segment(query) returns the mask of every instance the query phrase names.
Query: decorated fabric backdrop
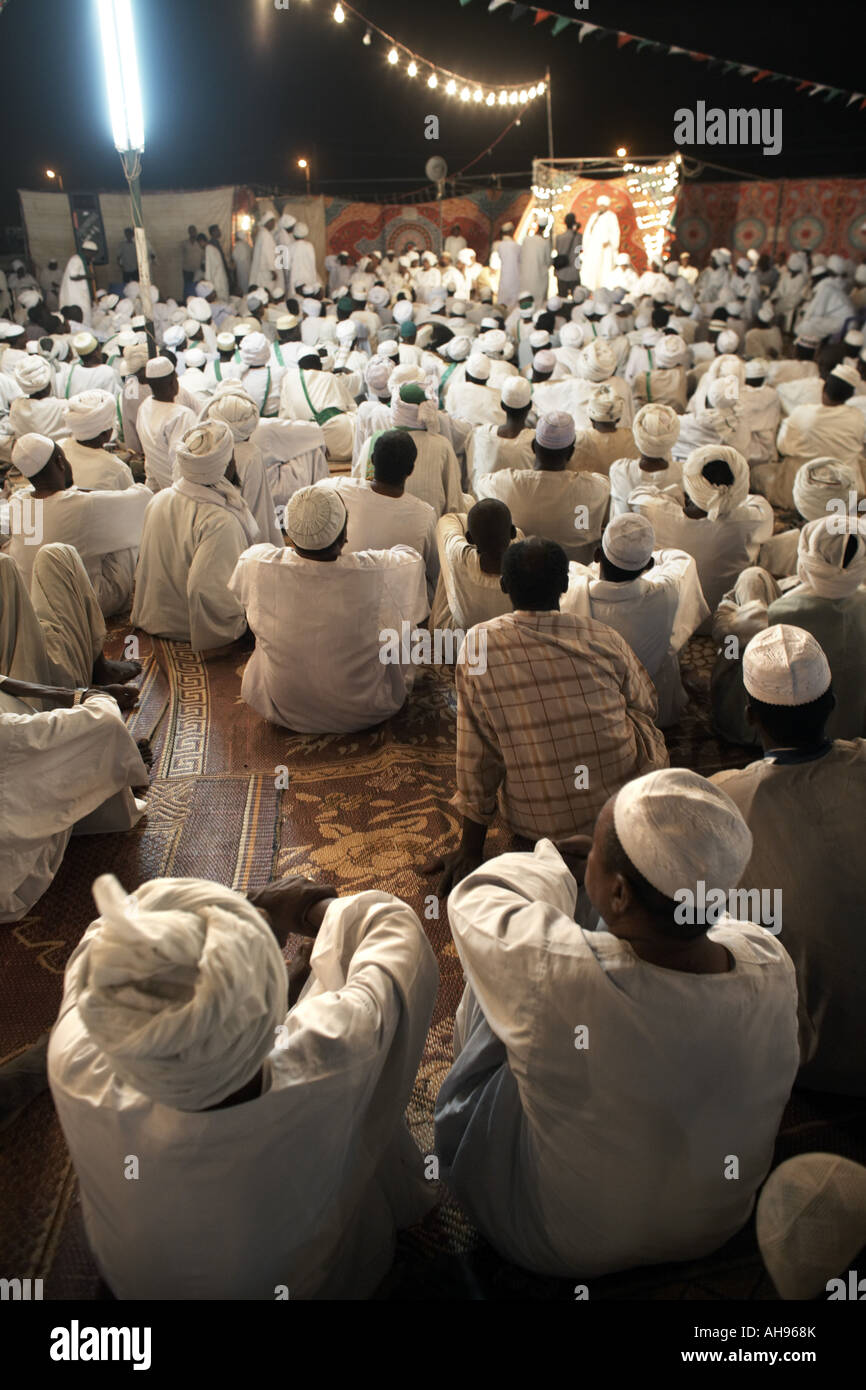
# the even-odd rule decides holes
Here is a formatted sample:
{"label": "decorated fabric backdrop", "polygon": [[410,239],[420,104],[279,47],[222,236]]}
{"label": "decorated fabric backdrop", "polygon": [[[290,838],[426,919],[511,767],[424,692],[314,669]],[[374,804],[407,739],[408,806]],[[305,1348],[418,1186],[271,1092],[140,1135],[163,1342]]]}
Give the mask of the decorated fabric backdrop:
{"label": "decorated fabric backdrop", "polygon": [[603,194],[611,198],[611,210],[615,212],[619,220],[620,238],[619,252],[630,255],[633,265],[640,272],[646,268],[647,256],[641,235],[637,228],[635,212],[625,179],[610,179],[598,180],[577,177],[572,184],[570,192],[563,200],[563,205],[557,215],[555,232],[564,231],[564,217],[569,211],[574,213],[584,233],[590,217],[596,210],[597,198]]}
{"label": "decorated fabric backdrop", "polygon": [[689,250],[696,264],[703,264],[713,246],[725,245],[742,252],[751,249],[772,254],[797,250],[840,254],[858,261],[866,255],[866,179],[794,180],[685,184],[677,214],[675,250]]}
{"label": "decorated fabric backdrop", "polygon": [[330,255],[343,251],[367,253],[377,250],[403,254],[411,242],[418,251],[439,251],[455,223],[459,224],[469,246],[475,250],[480,261],[487,262],[491,245],[504,221],[518,223],[531,197],[529,193],[509,190],[501,193],[487,191],[469,196],[413,205],[386,205],[350,202],[335,198],[326,198],[327,245]]}

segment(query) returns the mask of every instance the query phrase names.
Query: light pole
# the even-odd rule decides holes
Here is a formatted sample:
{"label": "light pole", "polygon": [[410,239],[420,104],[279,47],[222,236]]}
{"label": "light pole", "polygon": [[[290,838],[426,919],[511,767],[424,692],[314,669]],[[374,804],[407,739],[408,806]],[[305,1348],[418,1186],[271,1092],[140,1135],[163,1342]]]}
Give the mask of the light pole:
{"label": "light pole", "polygon": [[305,172],[306,182],[306,192],[308,198],[310,195],[310,169],[308,160],[305,158],[300,158],[297,162],[299,168]]}
{"label": "light pole", "polygon": [[134,27],[130,0],[98,0],[99,14],[109,107],[114,143],[119,153],[129,187],[142,302],[150,357],[156,356],[148,245],[143,223],[140,186],[141,159],[145,141]]}
{"label": "light pole", "polygon": [[50,180],[57,180],[60,193],[63,192],[63,182],[62,175],[58,172],[50,168],[45,170],[45,176]]}

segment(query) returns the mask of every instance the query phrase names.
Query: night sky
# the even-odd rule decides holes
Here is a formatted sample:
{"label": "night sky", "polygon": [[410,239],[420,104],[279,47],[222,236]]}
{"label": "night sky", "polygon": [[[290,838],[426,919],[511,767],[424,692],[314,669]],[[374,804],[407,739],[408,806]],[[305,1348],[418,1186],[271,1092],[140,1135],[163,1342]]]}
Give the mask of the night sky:
{"label": "night sky", "polygon": [[[297,156],[311,158],[315,192],[363,192],[365,179],[407,190],[425,185],[424,164],[432,153],[443,154],[453,173],[480,154],[508,122],[501,110],[469,110],[388,67],[381,41],[362,46],[363,28],[350,18],[341,27],[332,21],[333,0],[290,0],[289,10],[277,10],[272,0],[134,0],[147,133],[143,173],[144,190],[246,182],[302,192]],[[576,28],[552,38],[552,20],[534,28],[531,14],[512,22],[507,7],[489,15],[486,0],[462,7],[458,0],[358,0],[361,11],[422,55],[477,80],[526,84],[551,67],[556,151],[559,156],[606,155],[622,143],[635,155],[671,152],[675,109],[702,99],[712,106],[781,106],[784,135],[783,152],[773,159],[743,148],[707,147],[705,157],[765,177],[863,173],[866,168],[866,110],[796,94],[793,86],[714,75],[692,60],[617,49],[614,38],[577,40]],[[111,139],[94,0],[9,0],[0,17],[0,42],[6,134],[0,178],[0,215],[5,224],[17,220],[16,187],[47,188],[45,166],[61,169],[67,191],[114,190],[124,185]],[[859,5],[814,6],[734,0],[719,4],[592,0],[576,17],[724,57],[855,90],[866,84],[858,26]],[[529,171],[533,155],[546,153],[544,102],[537,100],[519,126],[474,166],[473,173]],[[439,145],[423,139],[426,114],[440,117]],[[553,0],[548,9],[575,16],[570,0]]]}

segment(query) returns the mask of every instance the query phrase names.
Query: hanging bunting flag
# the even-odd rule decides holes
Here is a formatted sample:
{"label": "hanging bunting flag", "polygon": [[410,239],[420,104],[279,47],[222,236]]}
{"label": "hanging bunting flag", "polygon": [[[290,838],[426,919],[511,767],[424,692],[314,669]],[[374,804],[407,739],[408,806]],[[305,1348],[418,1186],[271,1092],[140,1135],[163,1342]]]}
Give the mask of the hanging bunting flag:
{"label": "hanging bunting flag", "polygon": [[[810,97],[823,92],[825,101],[833,100],[838,96],[847,96],[846,106],[851,106],[859,101],[861,111],[866,105],[866,96],[786,74],[696,51],[684,49],[680,46],[609,28],[585,21],[580,21],[535,5],[515,3],[511,0],[489,0],[488,9],[493,12],[506,4],[510,4],[510,19],[515,20],[532,11],[534,25],[539,25],[553,17],[552,35],[557,36],[571,25],[576,25],[579,43],[589,34],[614,35],[618,50],[636,42],[637,51],[665,52],[668,56],[687,56],[697,62],[706,62],[710,70],[722,72],[726,76],[735,73],[756,83],[769,79],[770,83],[783,81],[793,84],[797,93],[808,92]],[[350,6],[344,5],[360,18],[360,14]],[[577,3],[576,8],[589,8],[586,4]],[[461,5],[466,6],[472,0],[461,0]]]}

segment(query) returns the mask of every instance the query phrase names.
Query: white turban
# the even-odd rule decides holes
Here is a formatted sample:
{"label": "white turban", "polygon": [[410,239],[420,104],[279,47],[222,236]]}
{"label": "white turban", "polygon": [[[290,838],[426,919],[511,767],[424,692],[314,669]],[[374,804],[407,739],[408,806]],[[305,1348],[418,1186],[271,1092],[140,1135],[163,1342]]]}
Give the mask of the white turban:
{"label": "white turban", "polygon": [[565,412],[551,412],[542,416],[538,422],[536,430],[536,443],[543,448],[555,451],[561,451],[574,444],[576,436],[575,422],[572,416]]}
{"label": "white turban", "polygon": [[743,683],[747,692],[756,699],[768,705],[790,707],[812,703],[827,691],[832,679],[830,667],[823,649],[812,634],[800,628],[785,624],[776,624],[765,628],[751,639],[744,650],[742,668]]}
{"label": "white turban", "polygon": [[859,373],[855,367],[843,362],[833,368],[830,375],[836,377],[856,391],[862,382]]}
{"label": "white turban", "polygon": [[199,297],[189,298],[187,303],[188,310],[191,318],[199,323],[209,322],[212,317],[211,309],[205,300]]}
{"label": "white turban", "polygon": [[[821,598],[846,598],[855,592],[866,579],[866,522],[856,517],[830,515],[808,522],[801,531],[798,548],[797,574],[800,582]],[[847,567],[843,567],[843,559],[852,536],[856,538],[855,554]]]}
{"label": "white turban", "polygon": [[745,377],[746,381],[751,381],[765,378],[769,370],[769,363],[766,359],[755,357],[745,364]]}
{"label": "white turban", "polygon": [[286,970],[283,955],[268,923],[244,896],[215,883],[191,878],[148,881],[127,898],[114,875],[102,875],[93,885],[100,929],[86,941],[73,967],[79,984],[78,1012],[89,1034],[121,1080],[158,1103],[183,1111],[202,1111],[218,1104],[252,1080],[275,1043],[275,1030],[287,1012]]}
{"label": "white turban", "polygon": [[581,377],[592,382],[600,383],[612,376],[616,366],[616,354],[606,341],[596,338],[590,342],[582,349],[578,363],[577,373]]}
{"label": "white turban", "polygon": [[374,285],[369,292],[368,299],[370,304],[377,309],[386,307],[389,304],[390,296],[386,287],[381,285]]}
{"label": "white turban", "polygon": [[214,484],[223,479],[234,449],[234,437],[228,425],[223,420],[213,420],[193,426],[185,432],[176,446],[176,457],[178,470],[183,478],[205,486]]}
{"label": "white turban", "polygon": [[832,500],[839,500],[847,510],[850,493],[858,494],[861,488],[859,468],[831,457],[818,457],[803,464],[798,470],[793,483],[793,500],[798,511],[808,522],[828,515],[828,503]]}
{"label": "white turban", "polygon": [[612,564],[624,570],[641,571],[651,558],[655,544],[653,526],[646,517],[633,513],[626,513],[613,518],[604,530],[601,543],[603,552]]}
{"label": "white turban", "polygon": [[586,412],[591,421],[615,423],[619,421],[622,415],[624,406],[623,398],[609,385],[599,385],[593,392],[586,405]]}
{"label": "white turban", "polygon": [[721,354],[732,354],[736,353],[739,343],[739,336],[734,330],[724,329],[719,334],[716,343],[716,349]]}
{"label": "white turban", "polygon": [[91,389],[70,397],[66,409],[66,422],[72,436],[75,440],[84,440],[93,439],[114,426],[116,415],[116,402],[112,393],[99,389]]}
{"label": "white turban", "polygon": [[482,381],[486,381],[490,378],[491,367],[489,358],[482,353],[475,353],[467,360],[465,369],[467,374]]}
{"label": "white turban", "polygon": [[158,356],[153,358],[148,359],[146,369],[146,379],[157,379],[170,376],[174,372],[175,368],[170,359],[162,356]]}
{"label": "white turban", "polygon": [[534,354],[533,361],[533,367],[539,373],[545,375],[551,374],[555,369],[558,362],[555,355],[550,349],[542,349]]}
{"label": "white turban", "polygon": [[756,1211],[756,1235],[764,1263],[782,1300],[811,1300],[825,1294],[829,1280],[843,1276],[866,1243],[866,1167],[836,1154],[818,1152],[798,1155],[780,1164],[769,1176],[759,1196]]}
{"label": "white turban", "polygon": [[393,370],[393,365],[389,359],[377,355],[370,359],[365,370],[365,381],[367,385],[376,396],[383,396],[388,392],[391,374]]}
{"label": "white turban", "polygon": [[172,349],[176,349],[185,341],[186,335],[181,325],[171,325],[165,331],[163,335],[163,341],[164,345]]}
{"label": "white turban", "polygon": [[507,344],[507,336],[502,329],[494,329],[486,332],[478,338],[478,346],[487,356],[496,356],[504,352]]}
{"label": "white turban", "polygon": [[285,528],[290,540],[302,549],[312,551],[325,550],[335,542],[342,533],[347,521],[346,507],[336,488],[315,486],[302,487],[292,497],[286,509]]}
{"label": "white turban", "polygon": [[32,395],[48,386],[52,380],[52,371],[50,365],[44,358],[37,356],[31,356],[18,363],[14,369],[15,380],[23,392],[28,396]]}
{"label": "white turban", "polygon": [[550,333],[545,330],[540,330],[536,329],[531,332],[529,336],[529,343],[533,350],[537,350],[549,346],[551,339]]}
{"label": "white turban", "polygon": [[709,409],[716,409],[736,405],[739,399],[740,390],[738,377],[734,376],[719,376],[709,384],[707,391],[707,401]]}
{"label": "white turban", "polygon": [[655,351],[656,364],[661,368],[668,369],[682,365],[686,358],[687,348],[683,339],[676,334],[667,334],[662,336],[657,345]]}
{"label": "white turban", "polygon": [[208,419],[224,422],[230,428],[234,442],[245,442],[250,438],[259,422],[259,410],[254,400],[248,394],[235,391],[224,391],[214,396],[206,403],[199,417],[202,422]]}
{"label": "white turban", "polygon": [[762,323],[769,324],[773,322],[775,315],[772,305],[768,304],[762,304],[758,310],[757,317]]}
{"label": "white turban", "polygon": [[508,376],[502,384],[500,394],[502,405],[507,408],[517,410],[527,408],[531,402],[532,396],[532,388],[530,383],[526,378],[519,376]]}
{"label": "white turban", "polygon": [[[709,445],[693,450],[683,467],[683,482],[686,492],[697,507],[706,512],[710,520],[725,516],[736,509],[748,496],[750,473],[748,463],[739,451],[729,446]],[[709,463],[718,459],[727,463],[733,475],[733,483],[729,485],[715,485],[705,478],[702,470]]]}
{"label": "white turban", "polygon": [[578,349],[582,347],[590,333],[589,327],[584,320],[572,320],[565,324],[560,331],[560,342],[563,347]]}
{"label": "white turban", "polygon": [[636,445],[644,456],[650,458],[669,458],[671,450],[679,438],[680,428],[680,418],[672,407],[659,403],[651,403],[642,407],[635,416],[633,424],[633,434]]}
{"label": "white turban", "polygon": [[402,324],[411,320],[413,315],[413,306],[412,302],[406,299],[398,300],[393,307],[393,315],[394,321],[398,324]]}
{"label": "white turban", "polygon": [[[605,315],[600,321],[598,327],[598,333],[601,338],[609,341],[622,335],[619,321],[615,313],[611,312]],[[559,340],[562,341],[562,333]]]}
{"label": "white turban", "polygon": [[445,351],[449,359],[454,363],[467,360],[470,355],[472,347],[471,340],[467,337],[461,335],[453,338],[446,344]]}
{"label": "white turban", "polygon": [[12,448],[12,462],[21,474],[29,478],[36,476],[47,464],[54,453],[55,441],[38,433],[28,433],[19,437]]}
{"label": "white turban", "polygon": [[396,340],[392,339],[379,340],[377,351],[378,356],[384,356],[390,359],[396,359],[399,355],[400,348]]}
{"label": "white turban", "polygon": [[301,239],[307,237],[309,233],[309,229],[306,223],[300,222],[296,222],[292,232],[295,238]]}
{"label": "white turban", "polygon": [[123,348],[123,358],[127,365],[128,372],[133,373],[138,371],[148,362],[148,348],[146,344],[141,344],[137,343]]}
{"label": "white turban", "polygon": [[88,331],[82,331],[74,335],[72,339],[72,346],[76,352],[81,357],[88,356],[98,348],[98,342],[94,335]]}
{"label": "white turban", "polygon": [[253,332],[243,338],[240,344],[240,355],[243,363],[248,366],[257,367],[266,366],[270,359],[270,346],[263,333]]}
{"label": "white turban", "polygon": [[617,794],[613,811],[616,834],[631,863],[652,886],[670,900],[681,889],[695,893],[699,882],[726,893],[737,885],[751,856],[753,836],[737,806],[723,790],[691,770],[668,768],[646,774],[627,783]]}
{"label": "white turban", "polygon": [[310,297],[301,299],[301,307],[304,315],[308,318],[317,318],[321,316],[323,307],[321,301]]}
{"label": "white turban", "polygon": [[408,363],[394,366],[390,380],[390,384],[393,390],[405,384],[416,384],[425,385],[426,377],[422,368],[415,364]]}

